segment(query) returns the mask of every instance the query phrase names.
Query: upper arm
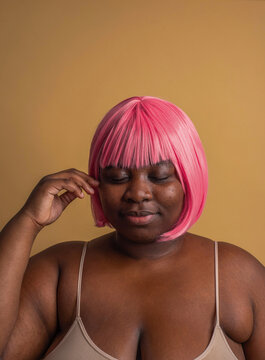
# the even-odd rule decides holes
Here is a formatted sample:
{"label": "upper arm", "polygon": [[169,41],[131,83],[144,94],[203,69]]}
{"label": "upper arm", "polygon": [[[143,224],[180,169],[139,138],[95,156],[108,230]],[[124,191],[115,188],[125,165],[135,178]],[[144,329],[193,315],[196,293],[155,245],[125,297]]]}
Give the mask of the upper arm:
{"label": "upper arm", "polygon": [[246,265],[247,270],[249,274],[249,290],[251,299],[253,306],[253,327],[251,336],[249,338],[243,345],[244,352],[247,360],[263,360],[265,352],[265,268],[258,260],[253,257],[251,257]]}
{"label": "upper arm", "polygon": [[3,354],[3,360],[23,359],[27,360],[34,359],[39,359],[48,346],[51,340],[55,335],[57,327],[57,287],[59,275],[59,266],[55,255],[54,246],[30,258],[28,265],[23,279],[18,316],[15,325]]}

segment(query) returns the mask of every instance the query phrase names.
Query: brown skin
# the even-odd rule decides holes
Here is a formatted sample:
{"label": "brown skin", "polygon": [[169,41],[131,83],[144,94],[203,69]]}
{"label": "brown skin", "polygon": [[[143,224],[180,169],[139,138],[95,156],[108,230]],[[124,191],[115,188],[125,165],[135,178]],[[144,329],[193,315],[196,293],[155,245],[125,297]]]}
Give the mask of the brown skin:
{"label": "brown skin", "polygon": [[[188,233],[180,238],[164,243],[156,243],[157,236],[169,229],[179,216],[183,200],[183,193],[171,165],[126,170],[114,169],[115,176],[129,176],[119,184],[110,182],[110,168],[101,172],[99,191],[105,214],[118,231],[103,236],[89,242],[84,267],[81,304],[81,316],[88,334],[101,349],[117,359],[135,360],[141,350],[141,359],[154,360],[193,359],[204,351],[209,342],[215,319],[214,276],[214,244],[212,240]],[[0,318],[1,322],[0,339],[5,339],[3,360],[26,359],[39,359],[47,350],[51,351],[66,333],[75,317],[78,270],[83,242],[68,242],[55,245],[32,257],[28,263],[29,252],[37,233],[45,226],[56,220],[68,204],[80,195],[81,188],[91,195],[91,187],[99,186],[87,174],[71,169],[44,178],[33,191],[24,207],[4,228],[0,237]],[[248,359],[263,360],[265,351],[265,284],[264,267],[249,253],[233,245],[221,242],[219,246],[220,302],[220,324],[237,359]],[[141,226],[125,222],[122,213],[133,209],[149,208],[157,213],[151,225]],[[150,176],[153,171],[158,175],[170,175],[166,181],[158,182]],[[62,188],[68,190],[59,200],[56,196]],[[19,278],[23,279],[19,302]]]}

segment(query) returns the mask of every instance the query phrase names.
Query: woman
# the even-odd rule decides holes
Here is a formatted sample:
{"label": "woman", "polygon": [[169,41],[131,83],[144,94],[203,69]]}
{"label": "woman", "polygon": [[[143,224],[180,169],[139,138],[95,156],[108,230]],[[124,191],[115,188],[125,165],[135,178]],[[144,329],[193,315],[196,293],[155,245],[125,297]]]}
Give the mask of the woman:
{"label": "woman", "polygon": [[[91,145],[89,175],[74,168],[46,176],[35,187],[22,209],[10,221],[1,232],[0,275],[1,292],[0,299],[0,350],[4,360],[23,359],[70,360],[137,359],[157,360],[232,359],[265,359],[265,279],[263,266],[246,251],[224,242],[218,244],[212,240],[186,232],[200,216],[205,203],[208,181],[205,155],[198,135],[191,121],[181,109],[164,100],[151,97],[135,97],[124,100],[109,111],[98,126]],[[51,247],[29,259],[31,247],[39,231],[56,220],[67,206],[76,198],[84,198],[83,190],[90,195],[96,226],[110,225],[115,231],[88,242],[64,242]],[[64,188],[65,194],[57,195]]]}

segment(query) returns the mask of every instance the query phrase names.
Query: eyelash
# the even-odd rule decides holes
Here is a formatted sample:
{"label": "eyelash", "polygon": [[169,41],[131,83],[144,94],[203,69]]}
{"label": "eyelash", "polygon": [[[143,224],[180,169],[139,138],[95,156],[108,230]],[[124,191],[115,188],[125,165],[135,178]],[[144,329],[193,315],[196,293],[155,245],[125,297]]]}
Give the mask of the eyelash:
{"label": "eyelash", "polygon": [[161,178],[156,177],[152,177],[153,180],[157,182],[162,182],[168,179],[170,177],[168,176]]}
{"label": "eyelash", "polygon": [[119,183],[127,180],[129,178],[125,178],[117,179],[111,178],[110,181],[114,183]]}
{"label": "eyelash", "polygon": [[[124,177],[126,178],[114,179],[116,178],[111,178],[111,181],[114,183],[119,183],[124,182],[130,178],[128,177]],[[168,176],[166,177],[161,178],[155,177],[148,177],[152,180],[156,182],[161,182],[166,180],[170,177]]]}

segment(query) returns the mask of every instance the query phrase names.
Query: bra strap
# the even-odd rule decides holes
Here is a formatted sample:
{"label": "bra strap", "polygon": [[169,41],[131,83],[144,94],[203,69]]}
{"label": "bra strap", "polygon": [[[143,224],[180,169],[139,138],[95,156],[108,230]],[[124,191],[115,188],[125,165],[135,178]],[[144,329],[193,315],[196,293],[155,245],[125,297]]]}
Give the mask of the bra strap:
{"label": "bra strap", "polygon": [[216,324],[219,325],[219,284],[218,267],[218,243],[219,242],[215,241],[215,294],[216,312]]}
{"label": "bra strap", "polygon": [[79,270],[78,280],[77,297],[77,306],[76,317],[80,317],[80,309],[81,291],[82,280],[83,268],[86,251],[87,246],[87,242],[86,241],[83,247],[80,263]]}

